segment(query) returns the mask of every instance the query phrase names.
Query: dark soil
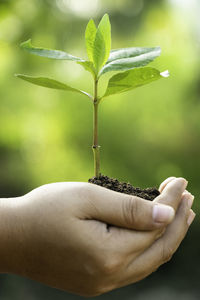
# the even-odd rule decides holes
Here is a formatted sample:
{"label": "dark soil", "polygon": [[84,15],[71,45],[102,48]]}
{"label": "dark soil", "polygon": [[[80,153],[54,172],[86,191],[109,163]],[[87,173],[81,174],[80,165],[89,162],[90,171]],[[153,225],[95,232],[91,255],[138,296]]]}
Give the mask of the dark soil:
{"label": "dark soil", "polygon": [[96,184],[103,187],[107,188],[114,191],[123,193],[136,196],[147,200],[154,200],[160,193],[155,187],[151,188],[141,189],[139,187],[135,187],[130,184],[131,183],[120,182],[116,179],[110,178],[108,176],[100,175],[100,177],[99,178],[95,177],[89,179],[88,182],[91,183]]}

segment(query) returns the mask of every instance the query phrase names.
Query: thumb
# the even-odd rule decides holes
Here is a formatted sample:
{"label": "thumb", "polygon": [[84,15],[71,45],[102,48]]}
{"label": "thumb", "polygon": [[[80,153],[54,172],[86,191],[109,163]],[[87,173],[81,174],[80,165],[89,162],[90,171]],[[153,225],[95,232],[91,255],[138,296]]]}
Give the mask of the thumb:
{"label": "thumb", "polygon": [[173,208],[167,205],[162,204],[142,199],[141,198],[113,191],[107,189],[99,186],[92,185],[92,189],[94,193],[92,191],[92,205],[90,205],[90,212],[86,211],[88,212],[91,218],[104,222],[108,224],[129,229],[144,230],[151,230],[159,228],[168,224],[173,220],[175,213]]}

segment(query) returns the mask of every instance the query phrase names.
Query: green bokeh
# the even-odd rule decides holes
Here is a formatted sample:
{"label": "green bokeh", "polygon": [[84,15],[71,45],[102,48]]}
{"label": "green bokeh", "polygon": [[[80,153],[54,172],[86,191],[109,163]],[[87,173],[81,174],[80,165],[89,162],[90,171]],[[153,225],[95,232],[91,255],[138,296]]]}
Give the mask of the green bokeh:
{"label": "green bokeh", "polygon": [[[163,51],[161,57],[151,64],[162,71],[169,69],[171,74],[169,79],[164,79],[134,91],[107,98],[100,106],[100,127],[101,163],[102,173],[142,187],[157,185],[168,176],[183,176],[189,180],[189,189],[197,198],[194,210],[199,211],[198,197],[199,193],[200,145],[200,73],[199,69],[200,33],[198,14],[200,7],[198,1],[174,1],[88,0],[59,0],[55,1],[39,0],[18,0],[12,1],[0,0],[0,7],[0,192],[2,197],[21,195],[42,184],[59,181],[85,181],[93,175],[92,136],[92,104],[83,96],[46,89],[31,85],[14,77],[14,73],[23,73],[48,76],[70,84],[75,87],[91,92],[93,88],[91,75],[72,62],[60,62],[32,56],[18,48],[22,41],[32,38],[34,45],[64,50],[72,54],[85,57],[84,32],[89,18],[93,16],[97,22],[106,11],[110,14],[112,26],[113,48],[133,46],[161,46]],[[34,294],[31,283],[21,282],[11,278],[12,288],[18,292],[12,294],[8,287],[7,281],[3,278],[5,282],[2,299],[44,299],[45,292],[49,299],[66,299],[69,295],[58,293],[51,297],[51,290],[36,285],[37,294]],[[165,292],[165,281],[170,282],[170,272],[176,273],[178,267],[182,270],[177,276],[181,276],[187,269],[185,265],[185,254],[190,255],[190,251],[197,251],[198,221],[195,222],[193,236],[185,242],[185,247],[180,248],[182,252],[166,271],[166,276],[161,273]],[[131,289],[104,297],[131,299]],[[181,282],[180,277],[177,284],[172,286],[172,300],[181,295]],[[101,92],[103,92],[109,77],[106,75],[101,82]],[[156,289],[156,282],[160,277],[154,277],[148,284]],[[140,295],[139,290],[145,288],[139,284],[132,293]],[[198,274],[194,272],[195,278],[184,278],[191,282],[190,289]],[[193,289],[193,294],[185,300],[195,299],[196,285]],[[29,288],[20,294],[23,284],[27,284]],[[146,299],[144,295],[134,299]],[[162,299],[157,296],[152,296],[152,299]],[[32,298],[29,293],[33,293]]]}

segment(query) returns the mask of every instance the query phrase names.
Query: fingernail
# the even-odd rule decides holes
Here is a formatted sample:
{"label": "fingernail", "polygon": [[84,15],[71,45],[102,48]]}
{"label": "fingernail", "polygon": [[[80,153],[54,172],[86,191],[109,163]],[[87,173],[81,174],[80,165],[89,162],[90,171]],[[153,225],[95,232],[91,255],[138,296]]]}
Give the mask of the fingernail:
{"label": "fingernail", "polygon": [[193,211],[191,211],[187,221],[188,226],[190,226],[192,223],[196,215]]}
{"label": "fingernail", "polygon": [[182,181],[183,187],[185,190],[188,184],[188,181],[184,178],[180,177],[177,179],[181,179]]}
{"label": "fingernail", "polygon": [[182,201],[186,201],[187,203],[188,208],[191,208],[193,204],[194,198],[194,197],[191,193],[187,192],[184,192],[182,197]]}
{"label": "fingernail", "polygon": [[191,195],[191,193],[186,190],[183,192],[183,195]]}
{"label": "fingernail", "polygon": [[194,197],[192,194],[188,200],[188,207],[191,208],[193,204],[194,198]]}
{"label": "fingernail", "polygon": [[156,204],[153,208],[153,218],[154,222],[161,223],[167,223],[171,221],[174,218],[175,212],[173,208],[167,205],[161,204]]}

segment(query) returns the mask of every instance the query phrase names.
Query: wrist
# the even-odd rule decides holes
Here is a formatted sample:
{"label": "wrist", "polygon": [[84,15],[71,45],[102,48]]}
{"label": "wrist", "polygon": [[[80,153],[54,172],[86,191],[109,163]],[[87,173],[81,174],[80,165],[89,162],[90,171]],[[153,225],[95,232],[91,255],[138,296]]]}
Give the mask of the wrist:
{"label": "wrist", "polygon": [[22,222],[21,209],[20,209],[23,197],[19,197],[15,198],[1,198],[0,201],[0,273],[16,273],[20,266],[22,262],[23,254],[23,238],[22,234],[23,232],[22,227]]}

